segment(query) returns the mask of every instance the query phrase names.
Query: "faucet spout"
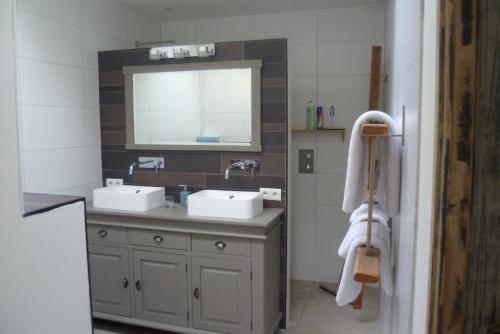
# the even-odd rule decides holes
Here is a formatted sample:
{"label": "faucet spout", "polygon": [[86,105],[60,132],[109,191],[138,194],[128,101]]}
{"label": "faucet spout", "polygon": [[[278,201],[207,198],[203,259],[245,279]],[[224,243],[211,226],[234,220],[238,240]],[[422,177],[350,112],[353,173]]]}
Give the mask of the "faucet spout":
{"label": "faucet spout", "polygon": [[246,167],[245,163],[243,161],[239,161],[233,163],[228,166],[227,167],[225,171],[225,180],[228,180],[229,178],[229,176],[230,170],[238,168],[244,171]]}
{"label": "faucet spout", "polygon": [[134,169],[138,164],[137,162],[133,162],[129,167],[129,175],[133,175]]}

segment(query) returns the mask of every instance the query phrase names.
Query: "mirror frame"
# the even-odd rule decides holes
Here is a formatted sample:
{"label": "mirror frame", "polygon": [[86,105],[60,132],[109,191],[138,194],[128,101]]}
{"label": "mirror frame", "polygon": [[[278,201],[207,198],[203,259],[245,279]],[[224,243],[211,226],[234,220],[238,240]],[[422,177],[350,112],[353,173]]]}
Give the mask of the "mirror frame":
{"label": "mirror frame", "polygon": [[[136,66],[123,66],[125,90],[126,137],[126,143],[125,148],[129,150],[160,150],[193,151],[229,151],[262,152],[261,137],[261,76],[262,60],[243,60],[239,61],[218,61],[198,63],[186,63]],[[238,143],[230,144],[212,143],[188,144],[136,144],[134,140],[134,109],[133,86],[133,74],[185,71],[224,69],[237,69],[239,68],[250,68],[251,72],[252,106],[251,105],[252,138],[250,144]]]}

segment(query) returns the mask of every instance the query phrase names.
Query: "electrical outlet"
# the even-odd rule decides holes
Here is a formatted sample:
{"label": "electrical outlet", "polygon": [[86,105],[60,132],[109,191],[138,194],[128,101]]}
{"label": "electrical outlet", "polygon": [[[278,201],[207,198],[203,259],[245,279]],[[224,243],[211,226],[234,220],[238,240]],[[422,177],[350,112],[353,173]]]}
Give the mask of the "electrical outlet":
{"label": "electrical outlet", "polygon": [[264,200],[281,201],[281,189],[277,188],[260,188],[260,192],[262,195]]}
{"label": "electrical outlet", "polygon": [[119,179],[107,178],[106,181],[106,186],[108,187],[110,186],[123,185],[123,179]]}

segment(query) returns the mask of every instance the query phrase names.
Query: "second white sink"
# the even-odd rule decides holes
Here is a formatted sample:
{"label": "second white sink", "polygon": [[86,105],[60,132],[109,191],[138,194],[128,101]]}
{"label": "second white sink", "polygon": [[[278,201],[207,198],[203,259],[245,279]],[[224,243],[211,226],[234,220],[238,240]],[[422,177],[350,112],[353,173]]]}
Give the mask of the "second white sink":
{"label": "second white sink", "polygon": [[248,219],[252,218],[260,214],[263,210],[263,200],[262,195],[258,192],[236,191],[214,190],[204,190],[188,196],[188,215],[228,218]]}
{"label": "second white sink", "polygon": [[135,211],[145,211],[159,207],[164,203],[165,195],[165,189],[161,187],[133,186],[129,185],[121,185],[115,186],[101,188],[93,190],[93,203],[94,207],[111,209]]}

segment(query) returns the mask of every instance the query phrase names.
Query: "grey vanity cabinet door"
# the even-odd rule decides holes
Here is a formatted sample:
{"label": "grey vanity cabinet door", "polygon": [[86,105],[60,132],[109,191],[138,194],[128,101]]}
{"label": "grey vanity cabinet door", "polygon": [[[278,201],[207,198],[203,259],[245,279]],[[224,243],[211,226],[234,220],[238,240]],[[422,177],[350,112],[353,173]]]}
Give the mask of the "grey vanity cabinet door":
{"label": "grey vanity cabinet door", "polygon": [[130,274],[129,251],[126,249],[115,247],[90,245],[89,250],[89,255],[91,290],[93,311],[125,316],[131,316],[132,307],[131,306],[131,288],[128,283],[132,278]]}
{"label": "grey vanity cabinet door", "polygon": [[181,255],[134,250],[133,254],[135,302],[135,316],[141,319],[181,326],[188,326],[188,305],[187,300],[188,296],[187,287],[187,261],[185,255]]}
{"label": "grey vanity cabinet door", "polygon": [[241,260],[203,257],[192,257],[193,313],[193,326],[198,329],[233,334],[245,334],[251,332],[251,261],[246,259]]}

